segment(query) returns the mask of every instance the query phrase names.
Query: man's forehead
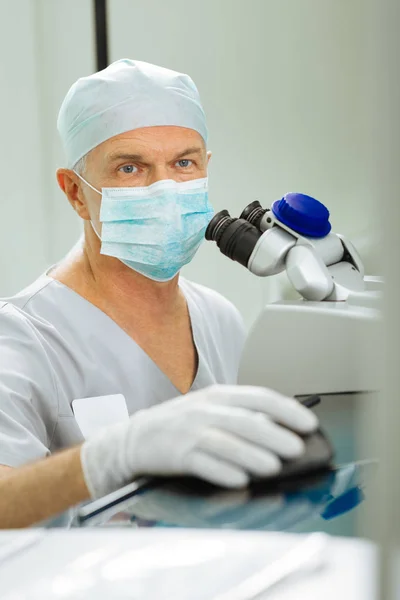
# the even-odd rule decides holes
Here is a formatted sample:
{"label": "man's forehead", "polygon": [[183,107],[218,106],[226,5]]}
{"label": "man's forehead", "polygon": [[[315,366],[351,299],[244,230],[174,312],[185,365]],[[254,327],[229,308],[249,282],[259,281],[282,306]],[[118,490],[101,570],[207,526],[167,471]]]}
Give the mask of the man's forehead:
{"label": "man's forehead", "polygon": [[196,131],[180,127],[170,126],[159,126],[143,128],[126,132],[103,142],[97,149],[96,154],[100,154],[104,160],[108,162],[123,157],[137,156],[150,157],[159,154],[201,153],[205,151],[205,144],[203,139]]}

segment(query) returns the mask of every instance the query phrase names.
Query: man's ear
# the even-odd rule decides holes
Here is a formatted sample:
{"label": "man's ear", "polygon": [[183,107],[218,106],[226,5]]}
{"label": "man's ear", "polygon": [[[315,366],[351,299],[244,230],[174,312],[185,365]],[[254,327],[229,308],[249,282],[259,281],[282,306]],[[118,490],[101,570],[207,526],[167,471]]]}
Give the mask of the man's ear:
{"label": "man's ear", "polygon": [[207,165],[208,165],[212,156],[212,152],[211,151],[207,151]]}
{"label": "man's ear", "polygon": [[90,220],[90,216],[86,204],[85,198],[82,189],[82,184],[78,176],[71,169],[57,169],[56,176],[58,184],[67,197],[69,202],[77,214],[84,220]]}

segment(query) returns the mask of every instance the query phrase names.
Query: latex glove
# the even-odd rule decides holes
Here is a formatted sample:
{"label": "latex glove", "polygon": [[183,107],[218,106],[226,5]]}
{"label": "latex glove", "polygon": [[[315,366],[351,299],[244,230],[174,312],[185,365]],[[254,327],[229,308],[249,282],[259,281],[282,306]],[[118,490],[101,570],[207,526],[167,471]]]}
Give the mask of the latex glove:
{"label": "latex glove", "polygon": [[280,458],[290,459],[300,457],[304,451],[304,444],[301,438],[293,432],[309,433],[317,428],[318,423],[316,415],[295,401],[268,389],[244,386],[218,386],[210,387],[135,413],[129,420],[104,430],[83,444],[81,454],[82,465],[86,483],[93,498],[98,498],[128,483],[139,475],[194,475],[219,485],[230,487],[243,487],[248,483],[250,475],[265,477],[279,473],[281,466]]}

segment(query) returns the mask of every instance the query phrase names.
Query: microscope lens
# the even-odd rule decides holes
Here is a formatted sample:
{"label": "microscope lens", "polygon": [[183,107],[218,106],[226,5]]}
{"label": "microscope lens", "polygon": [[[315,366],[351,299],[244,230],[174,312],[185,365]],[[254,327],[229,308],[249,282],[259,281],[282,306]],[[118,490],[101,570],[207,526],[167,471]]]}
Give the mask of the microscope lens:
{"label": "microscope lens", "polygon": [[222,253],[230,258],[246,267],[250,257],[258,240],[262,234],[257,228],[243,219],[231,218],[228,211],[224,210],[216,214],[208,225],[205,236],[207,240],[216,242]]}

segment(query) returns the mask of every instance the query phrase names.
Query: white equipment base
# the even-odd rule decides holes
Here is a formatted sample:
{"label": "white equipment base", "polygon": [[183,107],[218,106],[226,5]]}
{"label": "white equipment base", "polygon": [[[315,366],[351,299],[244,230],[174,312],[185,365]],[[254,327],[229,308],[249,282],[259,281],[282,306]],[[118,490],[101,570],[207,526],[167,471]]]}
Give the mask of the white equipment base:
{"label": "white equipment base", "polygon": [[380,389],[379,353],[381,348],[380,337],[380,293],[375,290],[383,285],[377,280],[367,280],[368,291],[351,294],[346,302],[313,302],[301,300],[289,302],[280,302],[266,305],[251,329],[246,342],[239,371],[239,384],[257,385],[271,388],[288,395],[327,394],[373,391]]}

